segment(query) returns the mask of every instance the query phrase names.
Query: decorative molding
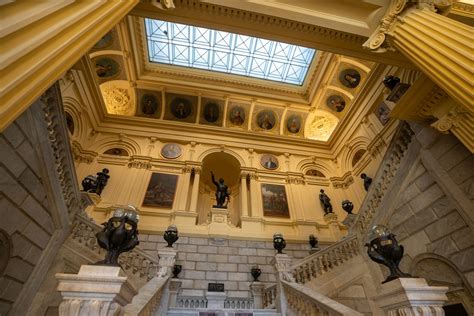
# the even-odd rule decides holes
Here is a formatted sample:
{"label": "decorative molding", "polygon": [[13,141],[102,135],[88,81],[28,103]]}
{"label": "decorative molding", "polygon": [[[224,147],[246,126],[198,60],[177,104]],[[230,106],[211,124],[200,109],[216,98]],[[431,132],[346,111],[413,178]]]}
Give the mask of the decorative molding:
{"label": "decorative molding", "polygon": [[93,151],[85,150],[84,150],[79,142],[75,140],[71,140],[71,147],[72,153],[74,160],[78,163],[84,163],[91,164],[98,155],[98,153]]}
{"label": "decorative molding", "polygon": [[430,125],[439,131],[439,132],[447,134],[453,127],[457,127],[460,120],[464,119],[464,115],[468,113],[468,111],[463,109],[461,106],[456,106],[453,108],[447,113],[436,121],[436,122]]}
{"label": "decorative molding", "polygon": [[133,156],[131,157],[130,158],[130,162],[128,163],[128,167],[130,168],[143,169],[147,169],[147,170],[152,168],[151,157]]}
{"label": "decorative molding", "polygon": [[329,179],[331,182],[334,188],[339,189],[345,189],[351,185],[353,182],[354,184],[354,179],[351,171],[347,171],[343,176],[339,177],[330,177]]}
{"label": "decorative molding", "polygon": [[71,219],[77,213],[81,211],[82,204],[78,186],[78,182],[75,175],[75,168],[72,157],[67,127],[65,126],[66,122],[62,103],[59,84],[57,83],[44,92],[40,98],[40,102],[42,107],[44,120],[47,128],[50,147],[52,151],[52,156],[56,166],[57,178],[60,184],[64,201]]}

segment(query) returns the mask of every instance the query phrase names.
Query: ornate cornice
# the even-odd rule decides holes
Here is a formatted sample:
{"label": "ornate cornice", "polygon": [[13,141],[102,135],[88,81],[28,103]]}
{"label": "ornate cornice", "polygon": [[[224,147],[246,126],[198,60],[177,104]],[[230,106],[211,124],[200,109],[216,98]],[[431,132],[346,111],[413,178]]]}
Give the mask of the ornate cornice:
{"label": "ornate cornice", "polygon": [[332,177],[329,179],[334,187],[338,189],[339,188],[344,189],[351,185],[354,181],[351,171],[347,171],[343,176],[339,177]]}
{"label": "ornate cornice", "polygon": [[151,157],[133,156],[132,156],[129,161],[128,166],[129,168],[144,169],[150,169],[152,168]]}
{"label": "ornate cornice", "polygon": [[57,178],[60,184],[63,198],[70,216],[72,217],[81,210],[82,203],[75,173],[75,168],[71,154],[71,149],[69,145],[69,137],[67,128],[65,125],[65,118],[60,91],[59,84],[57,83],[44,92],[40,98],[45,122],[48,133],[49,142],[57,174]]}
{"label": "ornate cornice", "polygon": [[79,142],[75,140],[72,140],[71,143],[72,154],[75,161],[79,163],[83,162],[89,164],[93,162],[94,160],[98,155],[98,153],[93,151],[85,150],[84,150]]}

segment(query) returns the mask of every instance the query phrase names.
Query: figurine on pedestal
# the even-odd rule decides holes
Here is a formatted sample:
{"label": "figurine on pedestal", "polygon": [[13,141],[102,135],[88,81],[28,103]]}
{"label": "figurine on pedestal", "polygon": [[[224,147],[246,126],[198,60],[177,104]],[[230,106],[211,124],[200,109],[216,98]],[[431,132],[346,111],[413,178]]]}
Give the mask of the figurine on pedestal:
{"label": "figurine on pedestal", "polygon": [[332,206],[331,202],[330,204],[330,199],[327,194],[325,194],[323,189],[320,190],[319,199],[323,207],[325,214],[326,215],[330,213],[333,213]]}
{"label": "figurine on pedestal", "polygon": [[139,214],[133,206],[128,206],[121,208],[117,208],[114,212],[113,216],[107,222],[102,224],[104,226],[103,231],[96,234],[97,240],[100,247],[107,250],[105,259],[96,263],[96,264],[100,264],[116,266],[120,266],[118,262],[118,258],[121,253],[129,251],[139,244],[137,224],[139,220]]}
{"label": "figurine on pedestal", "polygon": [[401,277],[410,277],[412,276],[403,272],[398,267],[404,253],[404,247],[398,244],[394,234],[390,232],[386,226],[382,225],[376,225],[371,230],[369,237],[370,243],[366,243],[365,246],[368,247],[367,253],[374,262],[387,266],[390,270],[390,274],[382,284]]}
{"label": "figurine on pedestal", "polygon": [[362,180],[363,178],[364,183],[364,187],[367,192],[372,182],[372,178],[368,177],[365,173],[362,173],[360,177],[361,177]]}
{"label": "figurine on pedestal", "polygon": [[108,175],[109,171],[106,167],[102,171],[97,173],[97,176],[88,175],[82,180],[83,191],[88,192],[95,193],[100,196],[107,183],[110,176]]}
{"label": "figurine on pedestal", "polygon": [[228,186],[224,184],[224,179],[220,178],[218,182],[215,179],[213,172],[211,170],[211,178],[213,183],[216,187],[216,191],[215,193],[216,199],[216,203],[215,207],[222,208],[227,208],[227,204],[229,203],[230,199],[230,194],[228,191]]}

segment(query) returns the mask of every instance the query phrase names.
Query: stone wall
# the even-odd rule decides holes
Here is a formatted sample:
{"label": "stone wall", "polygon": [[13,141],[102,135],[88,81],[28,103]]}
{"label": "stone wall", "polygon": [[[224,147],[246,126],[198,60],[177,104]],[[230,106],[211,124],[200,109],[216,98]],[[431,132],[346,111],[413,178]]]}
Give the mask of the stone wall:
{"label": "stone wall", "polygon": [[[194,237],[181,236],[174,246],[178,251],[177,262],[183,266],[179,277],[182,281],[183,295],[190,295],[195,296],[204,295],[209,282],[223,283],[228,297],[251,297],[249,287],[253,279],[250,274],[250,270],[253,265],[258,264],[262,271],[259,281],[266,283],[275,283],[275,275],[273,267],[270,263],[276,252],[271,241],[259,241]],[[157,255],[157,250],[166,246],[162,236],[153,234],[140,234],[140,247],[152,255]],[[308,243],[288,243],[284,252],[294,259],[300,259],[309,255],[310,247]]]}
{"label": "stone wall", "polygon": [[449,135],[438,137],[430,145],[423,144],[427,135],[417,136],[424,146],[420,151],[418,159],[415,161],[398,197],[397,205],[388,222],[399,240],[405,246],[405,254],[402,264],[404,270],[414,270],[413,266],[420,257],[429,255],[438,256],[451,263],[456,269],[472,293],[474,286],[474,239],[473,222],[474,210],[472,201],[474,201],[474,156],[456,139]]}
{"label": "stone wall", "polygon": [[53,235],[55,229],[48,199],[44,186],[44,173],[40,166],[41,158],[38,154],[36,135],[34,135],[31,123],[28,118],[29,113],[27,112],[22,115],[0,135],[0,227],[9,237],[11,245],[10,257],[4,273],[0,278],[0,314],[5,316],[19,296]]}

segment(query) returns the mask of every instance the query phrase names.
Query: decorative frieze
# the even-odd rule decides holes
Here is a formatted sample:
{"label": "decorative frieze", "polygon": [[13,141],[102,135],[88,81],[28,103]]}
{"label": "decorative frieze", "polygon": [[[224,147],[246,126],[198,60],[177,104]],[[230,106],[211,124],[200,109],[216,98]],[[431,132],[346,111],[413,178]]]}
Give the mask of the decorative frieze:
{"label": "decorative frieze", "polygon": [[143,169],[147,169],[147,170],[152,168],[151,158],[149,157],[145,157],[133,156],[130,158],[130,162],[128,163],[128,167],[130,168]]}

